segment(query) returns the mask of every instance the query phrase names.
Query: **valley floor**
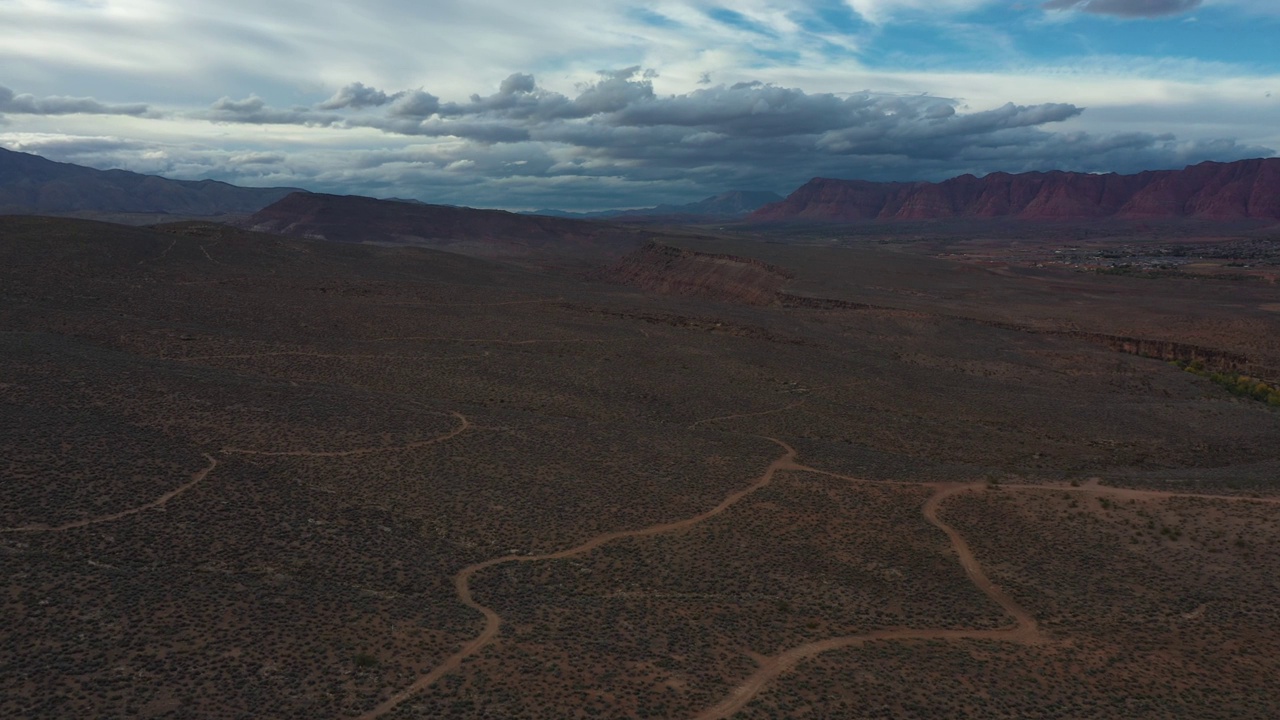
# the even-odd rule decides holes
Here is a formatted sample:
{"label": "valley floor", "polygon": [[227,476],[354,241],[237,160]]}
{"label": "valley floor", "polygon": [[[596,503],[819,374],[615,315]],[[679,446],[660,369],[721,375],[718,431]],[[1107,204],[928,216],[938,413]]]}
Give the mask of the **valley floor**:
{"label": "valley floor", "polygon": [[[1280,412],[1176,367],[1057,330],[1181,340],[1272,363],[1270,341],[1248,333],[1274,327],[1269,286],[1238,290],[1225,310],[1215,288],[1124,277],[987,273],[893,249],[809,250],[760,246],[761,259],[797,273],[788,291],[847,302],[800,308],[681,297],[424,250],[312,243],[243,233],[206,235],[58,220],[0,220],[0,566],[8,581],[0,605],[0,713],[6,717],[291,718],[1273,718],[1280,705],[1280,488]],[[1189,313],[1172,326],[1161,323],[1168,306]]]}

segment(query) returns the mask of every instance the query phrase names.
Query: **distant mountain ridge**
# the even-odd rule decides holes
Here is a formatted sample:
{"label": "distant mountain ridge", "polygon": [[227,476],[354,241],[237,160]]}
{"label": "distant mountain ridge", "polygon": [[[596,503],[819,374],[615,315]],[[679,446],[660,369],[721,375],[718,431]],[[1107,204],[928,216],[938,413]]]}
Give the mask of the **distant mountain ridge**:
{"label": "distant mountain ridge", "polygon": [[212,180],[183,181],[119,170],[99,170],[69,163],[60,163],[35,155],[0,148],[0,214],[67,214],[81,212],[112,213],[154,213],[199,216],[252,213],[297,190],[293,188],[247,188]]}
{"label": "distant mountain ridge", "polygon": [[589,221],[524,215],[511,212],[317,193],[294,193],[244,219],[233,221],[234,226],[254,231],[339,242],[415,245],[486,258],[523,258],[546,257],[575,260],[615,260],[643,243],[639,231]]}
{"label": "distant mountain ridge", "polygon": [[654,207],[624,210],[609,210],[581,213],[547,209],[535,211],[526,214],[579,219],[621,219],[666,217],[677,218],[728,218],[744,216],[768,204],[783,200],[782,196],[770,191],[751,191],[735,190],[712,196],[696,202],[680,205],[663,204]]}
{"label": "distant mountain ridge", "polygon": [[815,178],[783,200],[760,208],[747,218],[754,222],[812,221],[835,222],[1009,217],[1032,220],[1203,218],[1221,220],[1246,219],[1280,219],[1280,157],[1223,163],[1205,162],[1179,170],[1151,171],[1130,175],[1063,172],[993,173],[980,178],[968,174],[940,182],[877,182]]}

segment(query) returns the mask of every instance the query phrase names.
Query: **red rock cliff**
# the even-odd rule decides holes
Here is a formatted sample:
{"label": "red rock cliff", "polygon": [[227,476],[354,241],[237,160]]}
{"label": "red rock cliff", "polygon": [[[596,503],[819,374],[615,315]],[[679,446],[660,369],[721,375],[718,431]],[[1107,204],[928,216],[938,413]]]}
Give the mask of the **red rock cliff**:
{"label": "red rock cliff", "polygon": [[926,219],[1011,217],[1032,220],[1067,220],[1111,217],[1145,219],[1192,217],[1210,219],[1280,219],[1280,157],[1224,163],[1207,162],[1174,171],[1152,171],[1130,175],[1057,172],[1012,174],[993,173],[982,178],[966,175],[935,183],[882,183],[854,180],[814,179],[780,202],[768,205],[753,213],[748,219],[762,222],[795,221],[921,220]]}

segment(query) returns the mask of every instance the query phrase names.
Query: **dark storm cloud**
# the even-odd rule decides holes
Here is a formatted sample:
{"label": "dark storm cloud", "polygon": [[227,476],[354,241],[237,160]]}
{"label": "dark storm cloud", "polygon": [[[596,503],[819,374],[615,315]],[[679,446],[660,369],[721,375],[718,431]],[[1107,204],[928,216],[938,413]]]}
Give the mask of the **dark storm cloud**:
{"label": "dark storm cloud", "polygon": [[357,136],[366,150],[345,150],[327,143],[307,153],[284,153],[270,144],[251,141],[240,149],[112,146],[109,139],[81,147],[43,148],[55,156],[181,177],[210,177],[254,185],[296,185],[324,191],[421,198],[440,202],[499,207],[559,207],[639,206],[695,199],[733,188],[790,191],[814,176],[892,180],[941,180],[958,174],[1057,169],[1098,172],[1170,168],[1203,161],[1274,155],[1270,148],[1242,145],[1228,139],[1187,141],[1156,133],[1086,134],[1062,125],[1085,110],[1069,103],[1013,104],[975,112],[955,98],[870,92],[818,93],[758,82],[699,87],[683,94],[658,94],[652,73],[633,67],[604,73],[566,95],[540,86],[531,74],[511,74],[490,94],[475,94],[463,102],[446,102],[424,89],[389,91],[353,82],[314,106],[274,107],[259,97],[221,98],[204,111],[186,117],[221,123],[375,129],[394,139],[381,147],[366,133]]}
{"label": "dark storm cloud", "polygon": [[474,94],[464,103],[442,103],[434,96],[420,90],[407,93],[393,105],[393,110],[402,109],[397,114],[404,117],[427,117],[436,113],[442,118],[459,118],[481,116],[491,119],[505,119],[535,122],[581,119],[622,110],[637,103],[654,99],[652,72],[633,67],[620,70],[599,73],[599,81],[582,86],[576,98],[539,88],[533,75],[519,73],[511,75],[500,83],[498,92],[485,96]]}
{"label": "dark storm cloud", "polygon": [[40,98],[30,94],[16,94],[9,88],[0,85],[0,113],[35,115],[55,115],[88,114],[143,116],[150,114],[150,108],[145,104],[110,105],[102,103],[92,98],[83,98],[52,96]]}
{"label": "dark storm cloud", "polygon": [[1188,12],[1202,5],[1202,0],[1051,0],[1043,4],[1044,9],[1055,10],[1075,10],[1088,13],[1137,18],[1161,17]]}
{"label": "dark storm cloud", "polygon": [[602,113],[617,113],[632,107],[648,104],[656,99],[651,80],[656,76],[652,71],[641,72],[640,67],[631,67],[620,71],[600,73],[600,80],[583,88],[579,95],[568,105],[571,109],[565,117],[586,117]]}
{"label": "dark storm cloud", "polygon": [[533,75],[517,73],[510,76],[503,81],[500,86],[500,94],[532,93],[536,87],[536,82]]}
{"label": "dark storm cloud", "polygon": [[393,117],[416,118],[427,118],[437,113],[441,107],[439,98],[421,90],[403,92],[391,105],[389,113]]}
{"label": "dark storm cloud", "polygon": [[[907,156],[934,156],[982,136],[1017,128],[1035,127],[1067,119],[1082,112],[1069,104],[1009,105],[991,111],[962,114],[953,99],[925,96],[901,96],[864,92],[847,95],[816,93],[759,83],[701,88],[687,94],[660,96],[653,91],[653,74],[634,67],[600,74],[596,81],[580,87],[575,98],[540,88],[531,75],[515,74],[503,81],[497,93],[485,96],[475,94],[466,103],[444,103],[422,89],[390,94],[354,83],[359,92],[340,94],[389,98],[386,111],[346,116],[340,124],[352,127],[369,127],[400,135],[461,138],[485,144],[551,142],[592,150],[598,158],[614,154],[643,160],[635,148],[652,157],[673,156],[693,158],[701,154],[721,159],[762,147],[760,140],[771,139],[791,152],[849,154],[899,154]],[[218,119],[246,122],[333,123],[337,118],[302,109],[278,110],[253,97],[239,101],[223,99],[213,106]],[[340,103],[332,100],[318,107],[333,107]]]}
{"label": "dark storm cloud", "polygon": [[[1091,135],[1052,130],[1053,125],[1079,116],[1084,110],[1072,104],[1005,105],[991,110],[967,111],[959,100],[944,97],[863,92],[846,94],[816,93],[757,82],[700,88],[684,94],[658,95],[653,86],[654,74],[634,67],[601,73],[570,96],[541,88],[530,74],[512,74],[490,95],[473,94],[466,102],[445,102],[422,89],[389,93],[355,82],[314,108],[275,109],[256,97],[216,102],[208,118],[243,123],[291,123],[374,129],[404,137],[451,138],[461,142],[401,155],[367,156],[358,172],[365,178],[416,178],[423,192],[455,193],[465,183],[477,194],[472,203],[511,206],[514,182],[524,198],[547,192],[546,205],[569,186],[577,199],[588,182],[642,188],[657,202],[669,200],[656,188],[704,188],[708,194],[735,187],[788,191],[814,176],[853,177],[880,180],[940,179],[967,172],[1043,170],[1122,171],[1174,167],[1194,161],[1274,154],[1267,148],[1241,146],[1229,140],[1181,142],[1171,136],[1152,134]],[[321,111],[342,108],[342,116]]]}
{"label": "dark storm cloud", "polygon": [[483,115],[495,117],[549,120],[558,117],[576,116],[581,118],[581,113],[566,112],[571,102],[563,95],[538,89],[534,76],[516,73],[510,76],[502,82],[497,93],[487,96],[473,94],[467,103],[447,103],[440,106],[439,113],[442,117],[457,117]]}

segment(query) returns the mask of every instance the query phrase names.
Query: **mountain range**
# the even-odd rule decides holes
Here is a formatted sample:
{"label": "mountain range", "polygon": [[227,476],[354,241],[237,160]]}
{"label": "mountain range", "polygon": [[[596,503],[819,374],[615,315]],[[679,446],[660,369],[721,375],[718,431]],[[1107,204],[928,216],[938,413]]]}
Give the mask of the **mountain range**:
{"label": "mountain range", "polygon": [[144,213],[195,216],[252,213],[297,190],[293,188],[247,188],[213,180],[181,181],[116,169],[100,170],[73,164],[52,161],[40,156],[0,148],[0,214]]}
{"label": "mountain range", "polygon": [[993,173],[980,178],[968,174],[940,182],[876,182],[814,178],[783,200],[758,209],[747,220],[757,222],[813,221],[834,222],[1012,217],[1027,220],[1075,220],[1113,217],[1127,219],[1194,218],[1225,220],[1253,218],[1280,219],[1280,157],[1223,163],[1205,162],[1181,170],[1151,171],[1130,175],[1063,172]]}
{"label": "mountain range", "polygon": [[679,205],[664,204],[648,208],[621,210],[609,210],[580,213],[549,209],[538,210],[526,214],[577,219],[605,219],[622,220],[653,219],[726,219],[744,216],[768,204],[783,200],[782,196],[770,191],[750,191],[736,190],[715,195],[696,202]]}
{"label": "mountain range", "polygon": [[213,180],[181,181],[120,170],[99,170],[0,148],[0,214],[78,215],[137,214],[189,216],[242,216],[265,211],[241,226],[336,239],[439,244],[446,241],[457,250],[471,243],[505,248],[501,254],[518,254],[521,246],[545,244],[549,237],[578,238],[604,236],[589,224],[557,225],[566,222],[589,220],[616,223],[745,221],[749,223],[830,222],[1012,218],[1035,221],[1192,218],[1209,220],[1280,219],[1280,158],[1251,159],[1227,163],[1205,162],[1179,170],[1149,171],[1130,175],[1065,172],[992,173],[982,177],[964,175],[939,182],[885,182],[815,178],[784,198],[768,191],[730,191],[688,204],[581,213],[546,210],[522,214],[427,204],[416,200],[339,199],[331,194],[305,199],[306,192],[293,188],[244,188]]}
{"label": "mountain range", "polygon": [[431,247],[479,257],[519,259],[523,257],[613,259],[635,248],[642,242],[637,230],[572,219],[523,215],[499,210],[489,210],[360,197],[296,192],[245,218],[233,220],[232,225],[248,230],[305,238],[344,242]]}

